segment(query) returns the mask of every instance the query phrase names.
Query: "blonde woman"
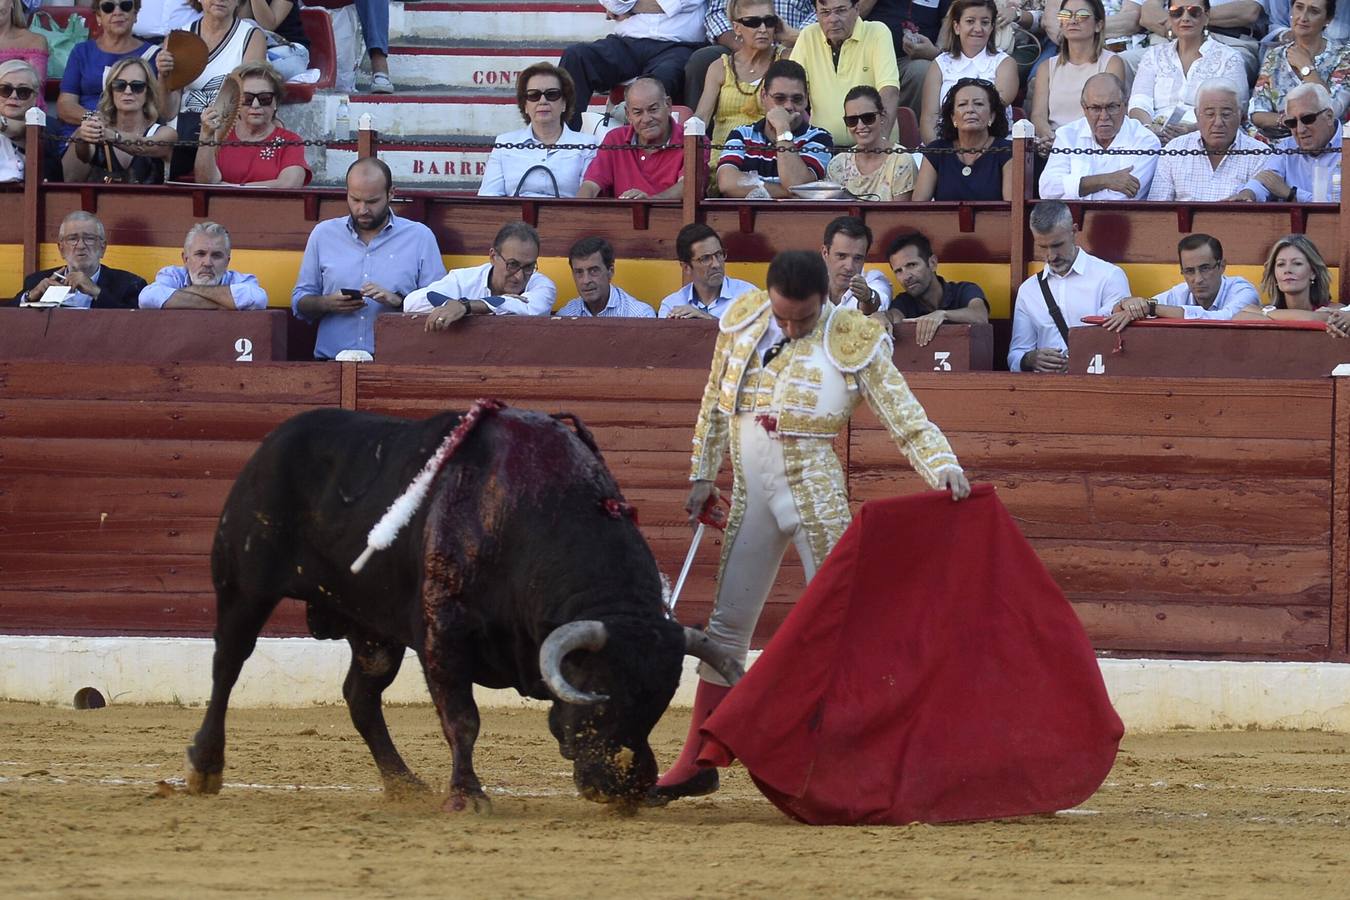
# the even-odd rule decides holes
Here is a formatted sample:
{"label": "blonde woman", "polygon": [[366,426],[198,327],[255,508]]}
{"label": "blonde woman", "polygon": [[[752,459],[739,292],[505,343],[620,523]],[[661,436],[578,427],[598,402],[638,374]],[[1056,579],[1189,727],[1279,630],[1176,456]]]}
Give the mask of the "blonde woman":
{"label": "blonde woman", "polygon": [[284,88],[282,77],[269,63],[246,63],[232,74],[240,83],[240,105],[232,127],[226,128],[225,115],[217,106],[210,107],[202,115],[201,139],[230,142],[228,146],[198,145],[194,170],[196,182],[200,184],[226,184],[281,188],[298,188],[308,183],[312,176],[299,135],[282,127],[277,117],[277,110]]}
{"label": "blonde woman", "polygon": [[[735,50],[709,66],[695,115],[709,125],[713,144],[723,144],[734,128],[755,123],[766,115],[759,98],[760,81],[769,66],[784,53],[778,39],[784,24],[775,12],[772,0],[728,0],[728,10],[736,45]],[[715,167],[719,153],[715,153],[712,162]]]}
{"label": "blonde woman", "polygon": [[1337,337],[1348,337],[1342,305],[1332,302],[1330,272],[1322,256],[1314,244],[1305,235],[1289,235],[1279,240],[1272,248],[1265,263],[1260,288],[1265,301],[1264,305],[1245,307],[1235,318],[1239,320],[1314,321],[1326,323],[1328,332]]}
{"label": "blonde woman", "polygon": [[178,136],[173,128],[158,124],[162,101],[158,81],[148,63],[137,56],[118,60],[110,69],[106,85],[93,112],[85,116],[73,134],[63,161],[67,181],[107,181],[147,184],[164,182],[165,163]]}
{"label": "blonde woman", "polygon": [[1106,15],[1102,0],[1064,0],[1057,10],[1057,21],[1059,26],[1058,55],[1045,60],[1033,81],[1030,117],[1036,129],[1037,139],[1043,150],[1053,144],[1055,129],[1083,117],[1081,98],[1083,89],[1088,79],[1099,73],[1110,73],[1126,83],[1126,67],[1118,55],[1104,48]]}

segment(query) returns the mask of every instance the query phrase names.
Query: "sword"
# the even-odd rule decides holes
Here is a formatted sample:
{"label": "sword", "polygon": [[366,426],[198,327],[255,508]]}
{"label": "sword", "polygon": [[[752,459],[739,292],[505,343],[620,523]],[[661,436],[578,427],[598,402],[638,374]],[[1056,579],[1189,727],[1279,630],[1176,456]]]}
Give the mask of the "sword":
{"label": "sword", "polygon": [[726,513],[718,508],[718,502],[729,505],[726,500],[719,495],[711,495],[705,503],[698,518],[698,524],[667,607],[669,616],[674,619],[674,611],[691,568],[704,533],[708,524],[721,530],[726,528]]}

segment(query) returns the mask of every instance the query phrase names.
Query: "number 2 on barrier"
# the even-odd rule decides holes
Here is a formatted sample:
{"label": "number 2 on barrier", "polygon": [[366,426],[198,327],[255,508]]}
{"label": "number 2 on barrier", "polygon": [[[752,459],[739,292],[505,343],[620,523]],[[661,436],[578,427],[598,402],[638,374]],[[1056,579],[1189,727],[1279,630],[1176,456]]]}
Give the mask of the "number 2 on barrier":
{"label": "number 2 on barrier", "polygon": [[253,361],[253,344],[250,339],[241,337],[234,342],[234,349],[238,355],[235,360],[237,362],[249,362]]}

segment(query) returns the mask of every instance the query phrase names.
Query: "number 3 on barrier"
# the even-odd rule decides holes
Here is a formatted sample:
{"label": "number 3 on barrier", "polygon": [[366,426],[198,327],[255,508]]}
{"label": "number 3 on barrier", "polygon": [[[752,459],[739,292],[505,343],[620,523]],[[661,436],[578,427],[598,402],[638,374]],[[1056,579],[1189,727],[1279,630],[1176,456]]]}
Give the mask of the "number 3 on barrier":
{"label": "number 3 on barrier", "polygon": [[238,355],[235,360],[237,362],[249,362],[253,361],[253,345],[250,339],[241,337],[234,342],[234,349]]}
{"label": "number 3 on barrier", "polygon": [[935,364],[933,368],[934,371],[952,371],[952,367],[949,361],[950,351],[934,351],[934,360]]}
{"label": "number 3 on barrier", "polygon": [[1105,374],[1105,367],[1102,354],[1095,354],[1089,364],[1086,370],[1088,374]]}

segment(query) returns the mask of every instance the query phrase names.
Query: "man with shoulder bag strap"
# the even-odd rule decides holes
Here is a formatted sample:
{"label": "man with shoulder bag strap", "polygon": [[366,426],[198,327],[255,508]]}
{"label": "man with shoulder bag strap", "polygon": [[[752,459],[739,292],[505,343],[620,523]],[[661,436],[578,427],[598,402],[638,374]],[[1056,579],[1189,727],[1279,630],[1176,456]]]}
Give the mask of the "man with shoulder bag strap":
{"label": "man with shoulder bag strap", "polygon": [[1069,208],[1060,201],[1040,201],[1033,210],[1030,219],[1035,256],[1046,264],[1043,272],[1028,278],[1019,288],[1016,297],[1008,362],[1010,371],[1058,373],[1068,372],[1068,333],[1070,328],[1080,326],[1084,316],[1108,315],[1118,301],[1131,296],[1128,279],[1120,268],[1088,253],[1077,246],[1075,225]]}

